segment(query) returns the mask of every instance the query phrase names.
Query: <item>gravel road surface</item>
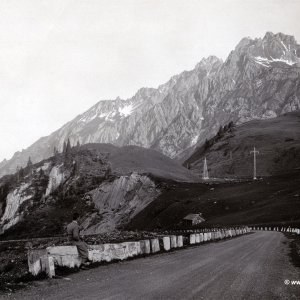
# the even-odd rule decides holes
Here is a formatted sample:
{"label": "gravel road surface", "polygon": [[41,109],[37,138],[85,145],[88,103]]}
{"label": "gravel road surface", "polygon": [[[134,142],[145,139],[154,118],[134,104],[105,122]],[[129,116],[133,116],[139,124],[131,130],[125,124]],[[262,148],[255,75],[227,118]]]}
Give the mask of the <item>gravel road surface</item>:
{"label": "gravel road surface", "polygon": [[264,299],[300,299],[300,286],[285,285],[284,280],[300,280],[300,274],[299,269],[293,266],[289,258],[289,241],[282,233],[262,231],[228,240],[192,247],[186,249],[104,266],[73,274],[64,279],[54,279],[37,282],[25,289],[6,297],[10,299],[51,299],[55,300],[64,299],[157,299]]}

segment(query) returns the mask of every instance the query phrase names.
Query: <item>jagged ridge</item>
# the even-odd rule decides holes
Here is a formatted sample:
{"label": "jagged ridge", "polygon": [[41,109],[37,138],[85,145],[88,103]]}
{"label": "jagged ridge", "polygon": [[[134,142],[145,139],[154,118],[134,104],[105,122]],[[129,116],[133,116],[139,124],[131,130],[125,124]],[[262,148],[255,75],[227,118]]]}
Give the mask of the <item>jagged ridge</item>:
{"label": "jagged ridge", "polygon": [[0,175],[14,172],[17,166],[22,166],[27,162],[29,155],[36,162],[48,157],[52,154],[54,145],[60,149],[68,137],[73,144],[78,143],[103,142],[118,145],[137,145],[158,150],[172,158],[183,158],[188,156],[198,144],[215,134],[220,126],[232,121],[240,123],[254,119],[261,119],[274,117],[283,113],[299,109],[300,105],[300,68],[299,64],[300,48],[293,37],[281,33],[275,34],[268,32],[263,39],[256,39],[244,38],[230,54],[224,63],[219,59],[213,56],[202,60],[193,70],[184,72],[171,78],[167,83],[160,86],[156,89],[150,88],[142,88],[131,98],[126,100],[100,101],[88,111],[77,117],[49,136],[41,139],[24,151],[16,153],[13,158],[0,164]]}

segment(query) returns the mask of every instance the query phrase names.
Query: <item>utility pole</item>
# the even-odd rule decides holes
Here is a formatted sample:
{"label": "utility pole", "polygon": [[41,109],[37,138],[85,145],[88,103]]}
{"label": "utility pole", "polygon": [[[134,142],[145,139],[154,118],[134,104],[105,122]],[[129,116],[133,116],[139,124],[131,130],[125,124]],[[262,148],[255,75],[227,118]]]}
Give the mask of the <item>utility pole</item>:
{"label": "utility pole", "polygon": [[259,150],[258,152],[255,148],[255,146],[253,151],[250,151],[250,154],[252,154],[253,152],[254,156],[254,166],[253,173],[254,171],[253,175],[253,179],[255,180],[257,179],[256,174],[256,154],[259,154]]}
{"label": "utility pole", "polygon": [[205,157],[203,169],[203,177],[202,178],[206,180],[209,179],[207,165],[206,157]]}

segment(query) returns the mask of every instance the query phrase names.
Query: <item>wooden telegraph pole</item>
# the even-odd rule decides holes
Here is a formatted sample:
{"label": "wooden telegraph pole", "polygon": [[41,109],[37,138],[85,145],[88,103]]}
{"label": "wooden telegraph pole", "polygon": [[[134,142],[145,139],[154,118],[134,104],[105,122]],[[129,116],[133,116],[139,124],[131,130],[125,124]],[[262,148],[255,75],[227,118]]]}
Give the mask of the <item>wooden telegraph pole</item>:
{"label": "wooden telegraph pole", "polygon": [[205,180],[209,179],[208,171],[207,164],[206,156],[205,158],[203,168],[203,177],[201,177]]}
{"label": "wooden telegraph pole", "polygon": [[254,146],[254,150],[249,152],[251,153],[249,154],[252,154],[253,152],[254,156],[254,164],[253,175],[253,179],[255,180],[257,179],[256,174],[256,154],[259,154],[259,151],[256,150]]}

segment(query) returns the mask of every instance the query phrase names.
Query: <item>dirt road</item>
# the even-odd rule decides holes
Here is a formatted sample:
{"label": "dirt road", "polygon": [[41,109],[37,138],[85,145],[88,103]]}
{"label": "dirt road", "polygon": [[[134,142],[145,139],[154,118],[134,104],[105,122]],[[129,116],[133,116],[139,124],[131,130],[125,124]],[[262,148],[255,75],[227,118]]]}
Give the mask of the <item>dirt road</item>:
{"label": "dirt road", "polygon": [[11,295],[9,299],[65,299],[188,299],[295,299],[300,299],[300,286],[285,285],[283,280],[300,280],[299,270],[290,263],[288,255],[289,250],[287,238],[283,234],[275,232],[257,232],[238,238],[194,247],[183,250],[105,266],[77,273],[69,276],[70,280],[63,279],[40,282],[29,288]]}

